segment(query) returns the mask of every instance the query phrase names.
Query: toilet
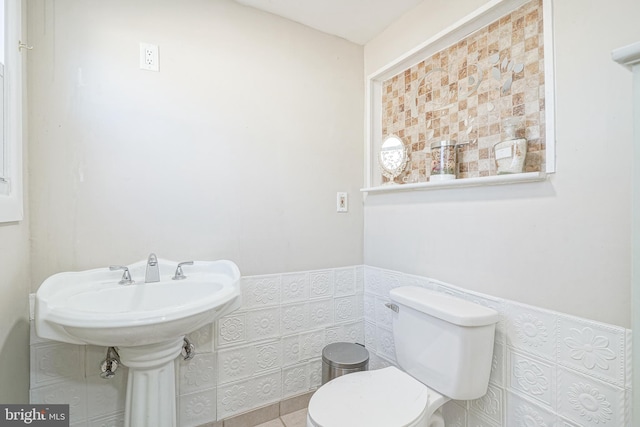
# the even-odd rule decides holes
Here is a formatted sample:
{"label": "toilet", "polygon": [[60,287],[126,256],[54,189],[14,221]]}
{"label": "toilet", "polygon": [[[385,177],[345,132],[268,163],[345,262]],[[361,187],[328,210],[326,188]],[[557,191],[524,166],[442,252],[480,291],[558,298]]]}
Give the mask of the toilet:
{"label": "toilet", "polygon": [[390,291],[391,303],[385,304],[392,312],[394,341],[397,363],[400,369],[393,366],[378,370],[358,372],[335,378],[319,388],[312,397],[308,405],[307,427],[445,427],[441,409],[448,400],[470,400],[482,397],[487,391],[493,353],[495,326],[500,316],[495,310],[455,297],[414,286],[403,286]]}

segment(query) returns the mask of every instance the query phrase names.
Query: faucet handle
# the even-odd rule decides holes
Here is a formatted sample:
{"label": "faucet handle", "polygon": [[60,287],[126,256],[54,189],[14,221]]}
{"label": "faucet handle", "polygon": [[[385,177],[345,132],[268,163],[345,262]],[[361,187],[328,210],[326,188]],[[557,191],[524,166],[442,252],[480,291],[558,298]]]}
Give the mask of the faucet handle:
{"label": "faucet handle", "polygon": [[118,283],[122,285],[129,285],[134,283],[134,282],[131,277],[128,267],[124,266],[113,265],[109,266],[110,271],[123,270],[124,270],[121,280]]}
{"label": "faucet handle", "polygon": [[173,277],[172,276],[172,280],[179,280],[186,279],[187,276],[184,275],[182,268],[183,265],[193,265],[195,261],[185,261],[187,262],[182,262],[177,265],[176,271]]}

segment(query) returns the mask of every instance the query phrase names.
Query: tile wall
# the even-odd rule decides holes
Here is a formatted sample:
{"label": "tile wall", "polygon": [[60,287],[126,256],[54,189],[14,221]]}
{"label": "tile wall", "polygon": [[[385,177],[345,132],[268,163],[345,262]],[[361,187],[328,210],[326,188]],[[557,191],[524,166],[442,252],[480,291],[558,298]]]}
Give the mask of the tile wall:
{"label": "tile wall", "polygon": [[497,330],[492,369],[488,393],[482,398],[474,401],[451,401],[444,406],[444,414],[447,427],[630,427],[631,365],[631,331],[617,327],[467,291],[433,279],[365,266],[364,316],[365,344],[372,354],[371,368],[378,368],[394,364],[395,359],[390,312],[384,305],[392,288],[404,285],[414,285],[453,295],[496,309],[502,315]]}
{"label": "tile wall", "polygon": [[[197,426],[225,418],[308,392],[321,384],[321,351],[326,344],[339,341],[364,342],[362,303],[364,286],[363,266],[351,267],[242,278],[243,302],[241,309],[189,335],[197,350],[195,358],[189,361],[180,360],[176,365],[178,397],[178,422],[181,427]],[[106,354],[106,348],[65,344],[40,339],[35,334],[32,321],[31,346],[31,403],[70,403],[71,426],[123,426],[126,368],[122,366],[112,380],[104,380],[99,376],[101,363]]]}
{"label": "tile wall", "polygon": [[[467,291],[433,279],[365,266],[343,268],[262,276],[243,277],[242,284],[244,301],[241,309],[189,335],[199,351],[194,360],[177,362],[178,413],[180,427],[196,426],[226,418],[315,389],[321,382],[321,349],[328,343],[339,341],[364,342],[371,354],[370,370],[394,364],[395,356],[390,312],[384,305],[392,288],[404,285],[414,285],[454,295],[496,309],[502,315],[497,331],[490,385],[487,395],[475,401],[455,401],[445,404],[444,411],[447,427],[630,427],[631,331],[621,328]],[[31,402],[36,403],[70,403],[72,426],[123,426],[126,368],[122,366],[113,380],[99,378],[99,366],[106,353],[105,348],[64,344],[39,339],[32,330],[31,353]]]}
{"label": "tile wall", "polygon": [[459,145],[457,178],[479,177],[497,174],[491,147],[502,140],[502,120],[519,116],[522,126],[518,136],[528,139],[525,172],[545,170],[545,94],[543,14],[542,0],[532,0],[516,10],[384,82],[382,86],[382,138],[392,135],[400,137],[407,147],[409,162],[404,172],[394,180],[398,183],[424,181],[428,179],[431,167],[430,143],[442,140],[455,140]]}

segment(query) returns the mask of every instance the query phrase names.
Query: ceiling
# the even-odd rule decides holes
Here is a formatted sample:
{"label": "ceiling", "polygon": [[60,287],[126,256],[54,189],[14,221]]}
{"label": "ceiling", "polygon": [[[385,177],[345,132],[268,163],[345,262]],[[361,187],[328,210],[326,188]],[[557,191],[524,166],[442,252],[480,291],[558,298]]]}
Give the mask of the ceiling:
{"label": "ceiling", "polygon": [[281,16],[321,31],[338,36],[358,44],[364,45],[381,32],[390,24],[403,14],[421,2],[423,0],[235,0],[239,3]]}

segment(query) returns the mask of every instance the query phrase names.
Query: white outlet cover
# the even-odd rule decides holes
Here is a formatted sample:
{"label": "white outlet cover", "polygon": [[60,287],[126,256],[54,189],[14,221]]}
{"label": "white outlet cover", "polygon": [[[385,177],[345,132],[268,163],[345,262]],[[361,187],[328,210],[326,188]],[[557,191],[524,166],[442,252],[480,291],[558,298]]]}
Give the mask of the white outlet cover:
{"label": "white outlet cover", "polygon": [[140,69],[152,71],[159,71],[159,59],[158,46],[153,44],[145,43],[140,43]]}

